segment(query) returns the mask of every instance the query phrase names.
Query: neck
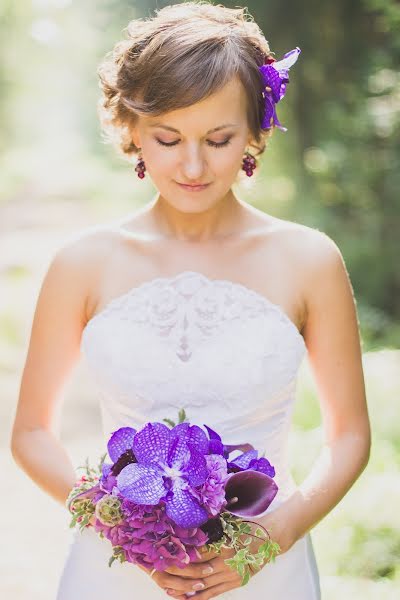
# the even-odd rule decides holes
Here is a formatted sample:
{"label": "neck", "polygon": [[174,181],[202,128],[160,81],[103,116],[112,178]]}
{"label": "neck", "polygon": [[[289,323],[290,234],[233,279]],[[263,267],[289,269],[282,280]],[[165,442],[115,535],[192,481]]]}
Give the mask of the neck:
{"label": "neck", "polygon": [[227,194],[217,203],[201,212],[183,212],[175,207],[159,194],[154,199],[149,209],[157,229],[164,237],[189,242],[205,242],[228,236],[239,229],[240,223],[244,210],[244,203],[237,198],[230,189]]}

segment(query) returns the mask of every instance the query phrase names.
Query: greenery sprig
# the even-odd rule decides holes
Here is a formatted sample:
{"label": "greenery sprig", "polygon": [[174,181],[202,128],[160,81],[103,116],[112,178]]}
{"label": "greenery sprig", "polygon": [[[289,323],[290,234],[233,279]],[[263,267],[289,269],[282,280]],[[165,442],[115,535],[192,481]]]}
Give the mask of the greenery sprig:
{"label": "greenery sprig", "polygon": [[[187,418],[185,410],[183,408],[179,410],[178,415],[178,424],[187,421]],[[172,428],[176,426],[176,424],[172,419],[166,418],[161,419],[166,423]]]}
{"label": "greenery sprig", "polygon": [[[238,517],[228,512],[224,512],[220,514],[220,520],[223,531],[223,534],[220,539],[211,543],[207,543],[206,546],[209,550],[214,550],[217,554],[221,554],[223,547],[233,549],[236,551],[234,556],[224,561],[227,564],[242,577],[242,586],[246,584],[253,573],[251,569],[259,571],[264,564],[268,562],[274,562],[281,549],[278,543],[271,540],[269,533],[262,525],[258,524],[254,533],[252,533],[252,527],[255,523]],[[250,552],[249,546],[255,538],[262,541],[256,553]]]}
{"label": "greenery sprig", "polygon": [[77,525],[81,531],[88,526],[91,519],[95,511],[95,506],[91,499],[87,498],[78,498],[74,500],[75,496],[91,488],[98,483],[100,477],[102,472],[102,466],[108,453],[104,453],[101,457],[97,468],[94,468],[89,465],[89,459],[87,458],[84,465],[78,466],[76,470],[83,470],[84,473],[71,490],[66,501],[67,507],[71,501],[71,509],[72,517],[69,526],[71,529]]}

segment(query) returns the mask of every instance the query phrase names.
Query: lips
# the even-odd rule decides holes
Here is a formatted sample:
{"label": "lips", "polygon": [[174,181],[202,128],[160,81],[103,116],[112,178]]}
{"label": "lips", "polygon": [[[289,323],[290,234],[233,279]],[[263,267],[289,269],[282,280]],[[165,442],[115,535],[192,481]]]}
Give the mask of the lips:
{"label": "lips", "polygon": [[207,186],[208,188],[209,183],[203,184],[185,184],[178,182],[177,182],[179,186],[186,190],[195,191],[205,189]]}
{"label": "lips", "polygon": [[181,185],[183,185],[189,187],[194,187],[205,186],[209,184],[207,183],[201,183],[187,184],[180,182],[176,182],[179,183]]}

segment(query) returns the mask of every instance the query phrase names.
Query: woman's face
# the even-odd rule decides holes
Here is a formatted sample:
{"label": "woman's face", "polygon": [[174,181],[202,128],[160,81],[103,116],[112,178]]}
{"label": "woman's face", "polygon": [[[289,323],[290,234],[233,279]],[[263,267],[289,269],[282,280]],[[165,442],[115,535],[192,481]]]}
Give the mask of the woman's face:
{"label": "woman's face", "polygon": [[[244,151],[251,138],[246,116],[246,95],[240,80],[234,78],[218,91],[208,98],[188,107],[166,113],[157,117],[140,117],[132,136],[136,146],[141,148],[147,171],[156,187],[164,199],[178,210],[185,212],[198,212],[210,208],[224,198],[229,191],[241,166]],[[184,187],[179,184],[207,184],[204,188],[196,190]]]}

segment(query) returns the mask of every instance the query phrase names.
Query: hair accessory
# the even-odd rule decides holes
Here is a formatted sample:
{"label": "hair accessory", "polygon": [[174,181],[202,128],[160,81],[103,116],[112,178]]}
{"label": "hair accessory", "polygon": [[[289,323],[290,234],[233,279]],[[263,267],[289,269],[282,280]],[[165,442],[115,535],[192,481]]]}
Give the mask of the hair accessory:
{"label": "hair accessory", "polygon": [[244,170],[249,177],[253,175],[253,172],[257,165],[255,157],[250,153],[251,152],[246,151],[243,158],[242,165],[242,170]]}
{"label": "hair accessory", "polygon": [[296,48],[285,54],[282,60],[278,61],[271,57],[266,57],[264,65],[258,66],[263,78],[265,91],[263,93],[265,104],[265,111],[262,126],[263,129],[269,129],[274,125],[283,131],[288,129],[282,126],[277,117],[275,105],[284,97],[286,90],[286,85],[289,81],[288,70],[296,62],[301,50],[298,46]]}
{"label": "hair accessory", "polygon": [[139,153],[135,170],[136,171],[139,178],[143,179],[145,176],[146,166],[145,168],[145,163],[142,157],[141,153]]}

